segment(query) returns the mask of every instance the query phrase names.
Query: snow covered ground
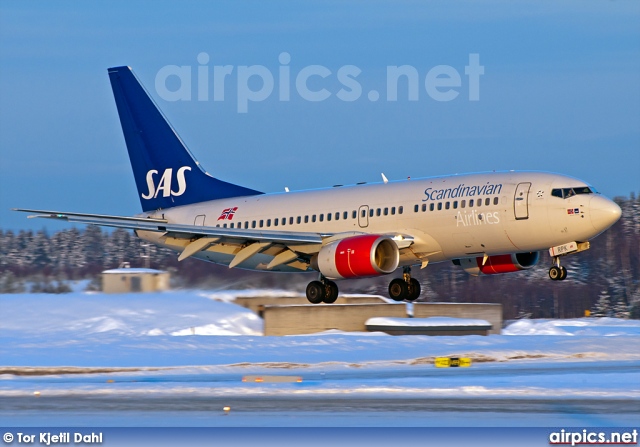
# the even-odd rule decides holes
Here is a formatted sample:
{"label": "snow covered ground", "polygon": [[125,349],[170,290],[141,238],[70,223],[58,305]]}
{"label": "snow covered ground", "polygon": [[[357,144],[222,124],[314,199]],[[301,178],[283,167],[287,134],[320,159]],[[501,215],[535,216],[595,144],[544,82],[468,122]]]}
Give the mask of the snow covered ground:
{"label": "snow covered ground", "polygon": [[[448,337],[392,336],[381,333],[352,333],[330,332],[302,336],[263,337],[261,319],[251,311],[232,303],[235,295],[283,295],[283,291],[175,291],[162,293],[110,295],[94,293],[0,295],[0,397],[6,405],[0,414],[5,424],[35,424],[35,416],[46,414],[50,424],[82,425],[94,422],[119,425],[160,424],[164,413],[171,424],[289,425],[299,418],[312,425],[543,425],[554,422],[583,425],[630,425],[640,417],[640,321],[599,318],[564,320],[521,320],[510,324],[501,335]],[[209,405],[233,399],[243,404],[245,418],[212,420],[198,417],[211,412]],[[434,357],[471,357],[471,368],[434,368]],[[248,374],[266,377],[288,375],[302,378],[300,383],[242,382]],[[176,412],[177,401],[188,406],[190,412]],[[69,396],[81,396],[84,403],[69,404]],[[474,417],[460,417],[461,406]],[[353,402],[361,402],[354,411]],[[384,412],[377,406],[384,402]]]}

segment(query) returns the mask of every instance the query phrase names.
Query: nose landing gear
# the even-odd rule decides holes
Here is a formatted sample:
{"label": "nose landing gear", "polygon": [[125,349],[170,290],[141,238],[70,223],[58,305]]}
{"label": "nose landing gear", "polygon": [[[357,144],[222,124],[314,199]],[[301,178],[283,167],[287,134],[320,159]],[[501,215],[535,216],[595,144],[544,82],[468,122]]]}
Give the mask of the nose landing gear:
{"label": "nose landing gear", "polygon": [[411,268],[408,266],[403,267],[403,277],[392,280],[389,285],[389,295],[393,300],[398,302],[406,300],[409,301],[414,301],[420,296],[421,290],[419,281],[411,277]]}
{"label": "nose landing gear", "polygon": [[549,269],[549,276],[551,280],[557,281],[561,281],[566,279],[567,275],[567,269],[560,265],[560,256],[554,256],[553,261],[555,265]]}

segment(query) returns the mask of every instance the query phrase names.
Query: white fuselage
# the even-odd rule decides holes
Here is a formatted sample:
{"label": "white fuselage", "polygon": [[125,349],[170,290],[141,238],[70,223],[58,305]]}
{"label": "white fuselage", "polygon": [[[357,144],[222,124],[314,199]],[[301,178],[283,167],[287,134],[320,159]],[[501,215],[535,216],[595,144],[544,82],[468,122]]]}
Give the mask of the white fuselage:
{"label": "white fuselage", "polygon": [[[553,196],[551,191],[566,188],[589,187],[583,181],[567,176],[542,172],[499,172],[457,175],[374,184],[335,187],[328,189],[258,195],[211,201],[156,211],[145,216],[162,217],[173,223],[213,227],[252,229],[267,233],[271,231],[311,232],[329,235],[343,233],[398,234],[413,237],[413,245],[401,252],[400,265],[413,265],[427,260],[433,262],[487,255],[537,251],[574,241],[588,241],[615,223],[611,210],[613,202],[597,193],[585,193],[566,198]],[[230,263],[239,247],[222,243],[194,255],[199,258],[226,265]],[[164,237],[159,233],[137,231],[140,237],[176,250],[182,250],[188,242]],[[262,269],[272,257],[267,250],[240,264],[241,268]],[[275,271],[301,271],[283,266]]]}

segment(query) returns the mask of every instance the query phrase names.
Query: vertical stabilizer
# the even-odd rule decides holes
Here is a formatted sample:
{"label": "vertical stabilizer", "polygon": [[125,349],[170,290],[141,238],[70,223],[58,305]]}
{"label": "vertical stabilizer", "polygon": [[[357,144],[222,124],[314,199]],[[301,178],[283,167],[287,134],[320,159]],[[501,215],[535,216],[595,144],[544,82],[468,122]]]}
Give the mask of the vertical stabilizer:
{"label": "vertical stabilizer", "polygon": [[108,69],[110,79],[143,211],[150,211],[212,200],[232,197],[262,194],[261,192],[219,180],[206,173],[195,159],[145,90],[129,67],[123,66]]}

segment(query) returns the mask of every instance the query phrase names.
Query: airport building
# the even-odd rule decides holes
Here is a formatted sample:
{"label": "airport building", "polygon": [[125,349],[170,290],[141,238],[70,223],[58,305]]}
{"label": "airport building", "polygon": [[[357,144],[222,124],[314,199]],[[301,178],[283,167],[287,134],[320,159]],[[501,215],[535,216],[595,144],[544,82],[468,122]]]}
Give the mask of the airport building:
{"label": "airport building", "polygon": [[120,268],[102,271],[102,291],[105,293],[125,293],[148,292],[167,290],[169,289],[169,284],[170,276],[169,272],[147,268],[130,268],[128,263],[124,263]]}

